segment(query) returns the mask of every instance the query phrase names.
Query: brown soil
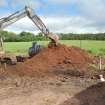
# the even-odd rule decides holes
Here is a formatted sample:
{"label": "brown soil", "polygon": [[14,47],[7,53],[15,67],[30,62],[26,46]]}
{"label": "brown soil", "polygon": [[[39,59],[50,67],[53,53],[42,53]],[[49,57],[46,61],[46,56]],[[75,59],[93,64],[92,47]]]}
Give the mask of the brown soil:
{"label": "brown soil", "polygon": [[61,104],[59,105],[105,105],[105,91],[104,93],[105,89],[105,83],[98,83],[98,84],[91,86],[85,90],[79,93],[73,97],[69,99]]}
{"label": "brown soil", "polygon": [[[47,73],[50,73],[52,76],[53,74],[60,75],[64,75],[77,76],[81,77],[79,76],[91,77],[96,76],[100,74],[105,74],[105,71],[101,71],[101,72],[96,68],[99,62],[99,58],[95,57],[91,55],[87,52],[84,50],[77,47],[68,47],[64,45],[60,45],[56,47],[54,47],[46,48],[40,52],[40,53],[33,57],[34,58],[29,59],[23,63],[17,63],[17,65],[13,66],[9,66],[7,67],[8,71],[7,71],[8,73],[17,74],[21,76],[25,75],[36,76],[40,77],[47,76]],[[105,64],[104,59],[102,63]]]}
{"label": "brown soil", "polygon": [[86,71],[88,67],[88,65],[93,63],[93,57],[88,53],[85,51],[79,48],[75,47],[68,47],[64,45],[60,45],[56,47],[48,48],[44,49],[42,52],[25,62],[24,65],[23,70],[25,67],[25,69],[28,73],[33,72],[31,73],[36,72],[44,72],[42,73],[50,71],[51,72],[55,70],[63,69],[68,70],[68,69],[72,70],[76,70],[80,72],[86,72]]}
{"label": "brown soil", "polygon": [[[23,63],[17,63],[17,65],[9,66],[8,64],[6,68],[5,65],[0,66],[0,105],[29,105],[105,105],[105,83],[99,83],[100,80],[87,78],[80,78],[81,75],[86,75],[88,74],[93,75],[95,72],[93,67],[90,67],[90,65],[97,64],[98,60],[99,62],[98,58],[95,58],[91,55],[85,51],[79,48],[75,47],[68,47],[64,45],[58,45],[60,46],[49,48],[47,48],[42,51],[37,55],[27,61]],[[100,72],[99,70],[99,73],[105,74],[105,71]],[[35,77],[27,76],[29,75],[33,75]],[[77,76],[75,77],[70,77],[72,76]]]}

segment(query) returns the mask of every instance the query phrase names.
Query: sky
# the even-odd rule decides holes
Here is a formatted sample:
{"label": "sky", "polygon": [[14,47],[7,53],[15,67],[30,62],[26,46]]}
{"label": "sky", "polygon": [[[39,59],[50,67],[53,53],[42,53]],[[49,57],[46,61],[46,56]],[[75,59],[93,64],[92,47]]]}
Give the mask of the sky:
{"label": "sky", "polygon": [[[50,31],[54,33],[94,33],[105,32],[105,0],[90,0],[92,1],[86,0],[0,0],[0,18],[8,16],[17,11],[23,9],[25,5],[31,6],[34,9],[35,13],[36,14],[40,17]],[[25,31],[35,33],[40,32],[38,29],[32,22],[28,17],[26,17],[18,21],[10,26],[5,28],[4,30],[12,31],[18,33]]]}

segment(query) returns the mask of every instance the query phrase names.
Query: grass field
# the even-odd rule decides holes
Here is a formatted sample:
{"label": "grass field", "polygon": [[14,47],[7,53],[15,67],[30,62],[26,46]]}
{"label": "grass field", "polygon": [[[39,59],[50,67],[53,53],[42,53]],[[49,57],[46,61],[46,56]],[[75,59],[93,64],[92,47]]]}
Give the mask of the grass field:
{"label": "grass field", "polygon": [[[90,52],[96,55],[99,55],[100,54],[105,56],[105,41],[98,41],[84,40],[81,41],[77,40],[63,40],[59,42],[68,46],[77,46],[83,48],[81,49],[85,49]],[[4,48],[7,53],[11,53],[20,54],[22,55],[27,54],[28,50],[28,49],[32,44],[32,42],[9,42],[4,44]],[[39,44],[46,46],[48,43],[48,41],[38,41]]]}

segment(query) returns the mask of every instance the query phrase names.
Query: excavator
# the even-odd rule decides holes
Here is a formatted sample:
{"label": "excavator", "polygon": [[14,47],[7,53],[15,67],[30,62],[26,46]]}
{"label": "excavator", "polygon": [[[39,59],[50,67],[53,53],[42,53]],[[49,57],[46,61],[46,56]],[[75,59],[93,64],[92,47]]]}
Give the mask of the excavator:
{"label": "excavator", "polygon": [[[59,38],[57,35],[55,35],[49,31],[49,30],[42,21],[35,13],[33,9],[34,8],[28,7],[30,6],[25,6],[25,8],[21,10],[16,12],[11,15],[0,19],[0,30],[2,30],[10,25],[23,18],[27,16],[30,17],[28,18],[32,20],[32,21],[42,33],[43,35],[44,33],[44,37],[45,36],[51,40],[49,44],[51,46],[57,46]],[[3,40],[1,36],[0,38],[0,48],[1,46],[0,51],[0,52],[4,52],[2,51],[1,50],[2,48],[3,50]],[[33,52],[30,51],[34,51],[34,53],[35,55],[37,53],[35,52],[36,50],[32,50],[31,47],[29,52],[32,53],[33,53]]]}

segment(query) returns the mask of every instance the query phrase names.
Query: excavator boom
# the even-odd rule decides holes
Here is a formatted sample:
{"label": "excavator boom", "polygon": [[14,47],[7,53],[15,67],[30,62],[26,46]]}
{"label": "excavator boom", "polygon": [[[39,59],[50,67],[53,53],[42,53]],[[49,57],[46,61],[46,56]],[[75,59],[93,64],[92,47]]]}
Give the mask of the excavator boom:
{"label": "excavator boom", "polygon": [[56,44],[57,44],[59,38],[58,37],[58,36],[53,34],[49,32],[49,30],[38,16],[35,14],[33,9],[27,6],[25,8],[20,11],[18,11],[11,15],[7,17],[0,19],[0,30],[1,30],[6,27],[10,25],[23,18],[26,16],[28,16],[38,28],[44,35],[50,39],[52,40],[50,41]]}

